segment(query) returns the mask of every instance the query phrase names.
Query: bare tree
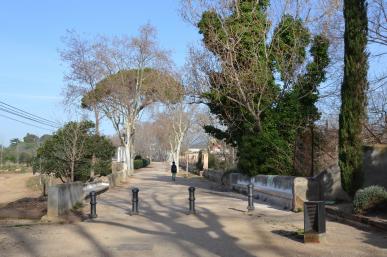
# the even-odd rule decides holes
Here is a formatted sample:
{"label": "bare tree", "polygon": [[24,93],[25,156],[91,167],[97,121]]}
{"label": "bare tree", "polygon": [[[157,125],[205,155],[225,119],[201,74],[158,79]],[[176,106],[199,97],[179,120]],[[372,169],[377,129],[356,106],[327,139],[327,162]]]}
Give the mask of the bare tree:
{"label": "bare tree", "polygon": [[163,139],[164,142],[167,142],[168,158],[170,162],[174,161],[179,170],[179,158],[183,148],[187,148],[197,141],[206,141],[207,137],[204,132],[202,123],[204,119],[203,114],[198,105],[186,104],[183,100],[174,104],[165,105],[165,111],[158,113],[155,121],[154,126],[158,128],[159,134]]}
{"label": "bare tree", "polygon": [[64,155],[63,157],[67,160],[70,165],[70,182],[74,182],[75,164],[81,160],[84,155],[85,149],[85,142],[86,138],[84,135],[85,133],[83,128],[80,123],[76,123],[71,126],[70,125],[68,130],[64,131],[63,136],[62,134],[63,145],[57,147],[63,148],[57,152],[63,151]]}
{"label": "bare tree", "polygon": [[179,171],[179,160],[181,149],[182,144],[188,130],[192,123],[192,118],[195,111],[194,109],[188,110],[189,106],[186,105],[182,102],[172,105],[168,106],[167,116],[170,126],[169,140],[170,148],[170,155],[171,161],[175,161],[177,167],[177,171]]}
{"label": "bare tree", "polygon": [[[92,42],[83,39],[74,31],[68,31],[66,36],[62,38],[65,45],[65,48],[60,51],[61,60],[68,65],[68,71],[65,75],[65,79],[68,83],[65,89],[65,97],[64,101],[66,106],[71,106],[75,103],[79,107],[82,97],[86,94],[92,94],[92,91],[95,90],[97,84],[103,77],[103,71],[100,67],[96,54],[96,45]],[[96,133],[99,134],[99,125],[101,117],[97,99],[91,96],[88,99],[87,105],[94,113]]]}
{"label": "bare tree", "polygon": [[[81,102],[82,107],[86,107],[94,113],[94,117],[96,133],[99,136],[99,131],[101,116],[101,108],[96,96],[94,94],[97,83],[102,79],[103,73],[96,54],[96,44],[83,39],[74,31],[68,31],[66,36],[63,39],[65,47],[60,53],[62,61],[68,65],[69,70],[65,77],[65,79],[68,83],[64,92],[65,96],[64,102],[67,107],[73,107],[74,103],[79,107]],[[95,154],[93,154],[92,165],[90,172],[91,179],[94,177],[94,165],[96,162]],[[82,98],[87,94],[88,98]]]}

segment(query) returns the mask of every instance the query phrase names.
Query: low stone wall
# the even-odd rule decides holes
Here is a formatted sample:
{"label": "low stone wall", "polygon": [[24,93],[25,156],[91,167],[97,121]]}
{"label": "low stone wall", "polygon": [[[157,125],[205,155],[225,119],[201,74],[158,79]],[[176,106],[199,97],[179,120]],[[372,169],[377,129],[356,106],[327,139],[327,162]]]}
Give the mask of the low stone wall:
{"label": "low stone wall", "polygon": [[233,189],[237,191],[245,193],[247,190],[247,185],[251,183],[254,185],[254,197],[286,209],[293,210],[299,207],[294,207],[293,187],[294,177],[284,176],[271,176],[259,175],[255,177],[249,178],[240,174],[237,179],[237,183],[233,185]]}
{"label": "low stone wall", "polygon": [[51,218],[60,216],[68,212],[76,203],[80,202],[84,199],[83,186],[83,182],[75,182],[71,183],[68,183],[55,185],[48,188],[47,214],[48,217]]}
{"label": "low stone wall", "polygon": [[308,200],[320,200],[319,189],[319,184],[318,180],[311,178],[298,177],[288,176],[260,175],[250,178],[238,173],[233,173],[225,174],[225,172],[209,170],[203,173],[203,176],[212,181],[223,185],[235,191],[245,194],[247,194],[247,185],[253,182],[254,188],[254,197],[285,209],[294,210],[301,210],[303,207],[303,203]]}
{"label": "low stone wall", "polygon": [[54,218],[65,214],[73,208],[77,203],[81,203],[84,199],[88,197],[91,191],[94,191],[98,194],[105,192],[109,189],[109,184],[100,182],[94,183],[84,184],[81,182],[74,182],[72,183],[68,183],[53,185],[48,188],[47,213],[47,218]]}
{"label": "low stone wall", "polygon": [[202,172],[202,176],[206,178],[211,181],[221,184],[223,184],[222,177],[223,179],[224,173],[225,172],[213,170],[206,170]]}

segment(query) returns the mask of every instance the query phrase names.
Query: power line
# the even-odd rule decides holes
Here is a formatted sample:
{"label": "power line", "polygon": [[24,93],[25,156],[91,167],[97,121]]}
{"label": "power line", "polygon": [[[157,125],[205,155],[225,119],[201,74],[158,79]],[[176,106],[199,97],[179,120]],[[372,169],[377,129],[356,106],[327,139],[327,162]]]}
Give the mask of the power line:
{"label": "power line", "polygon": [[20,109],[4,103],[0,101],[0,109],[6,112],[20,117],[34,121],[34,122],[43,123],[46,125],[53,126],[57,127],[57,123],[53,122],[41,117],[30,113]]}
{"label": "power line", "polygon": [[8,104],[4,102],[0,101],[0,107],[2,107],[3,111],[5,111],[9,113],[12,112],[11,114],[16,115],[23,118],[31,120],[35,122],[42,123],[49,126],[57,128],[61,125],[57,123],[42,117],[28,112],[24,110],[18,108],[14,106]]}
{"label": "power line", "polygon": [[24,110],[18,108],[14,106],[8,104],[4,102],[0,101],[0,104],[5,105],[9,107],[19,111],[25,113],[29,115],[45,121],[48,122],[50,122],[56,124],[58,123],[52,121],[39,116],[28,112]]}
{"label": "power line", "polygon": [[2,114],[0,114],[0,116],[14,121],[27,125],[42,129],[50,131],[54,130],[53,129],[45,128],[38,126],[22,121],[12,118]]}
{"label": "power line", "polygon": [[6,112],[6,113],[14,115],[28,120],[32,121],[41,125],[43,125],[48,126],[53,128],[57,128],[57,127],[49,123],[43,122],[37,119],[34,119],[22,114],[20,114],[12,110],[3,108],[4,107],[0,106],[0,111]]}

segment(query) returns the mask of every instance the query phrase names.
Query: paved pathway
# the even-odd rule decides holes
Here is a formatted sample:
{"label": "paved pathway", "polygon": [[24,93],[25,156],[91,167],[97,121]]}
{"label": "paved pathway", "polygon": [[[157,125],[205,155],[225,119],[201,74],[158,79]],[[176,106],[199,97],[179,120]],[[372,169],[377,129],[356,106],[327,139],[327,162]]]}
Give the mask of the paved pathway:
{"label": "paved pathway", "polygon": [[[228,257],[261,256],[387,256],[387,234],[362,231],[349,226],[334,222],[327,222],[327,244],[303,244],[293,233],[303,227],[302,214],[280,210],[257,202],[255,212],[251,215],[246,214],[246,200],[244,196],[218,190],[216,185],[201,178],[186,178],[178,177],[176,182],[171,181],[167,167],[160,163],[153,163],[150,167],[140,170],[129,180],[129,184],[110,190],[99,197],[97,209],[98,218],[93,221],[62,225],[42,225],[15,227],[0,227],[0,256],[149,256],[224,256]],[[140,188],[140,216],[130,216],[130,189],[135,186]],[[188,203],[188,188],[191,184],[197,188],[197,215],[186,215]],[[88,211],[87,205],[84,211]]]}

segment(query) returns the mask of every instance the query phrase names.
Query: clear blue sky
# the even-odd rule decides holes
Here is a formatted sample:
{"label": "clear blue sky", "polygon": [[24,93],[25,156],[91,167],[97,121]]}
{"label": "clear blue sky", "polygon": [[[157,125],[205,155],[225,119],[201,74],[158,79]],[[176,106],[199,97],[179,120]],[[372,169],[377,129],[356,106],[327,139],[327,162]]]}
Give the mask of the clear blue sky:
{"label": "clear blue sky", "polygon": [[[0,100],[17,107],[51,120],[63,121],[67,119],[61,104],[61,92],[65,85],[63,78],[65,68],[61,63],[58,52],[63,46],[61,40],[67,29],[73,29],[86,36],[93,36],[98,34],[111,35],[135,34],[139,26],[148,22],[155,26],[158,30],[160,44],[165,48],[172,50],[174,60],[179,67],[184,64],[188,44],[200,38],[195,28],[183,21],[178,12],[178,0],[144,0],[140,1],[116,0],[34,0],[13,0],[2,2],[0,10]],[[7,144],[11,138],[22,137],[28,132],[40,135],[49,132],[44,130],[25,125],[0,117],[0,144]],[[106,124],[105,133],[110,132]]]}

